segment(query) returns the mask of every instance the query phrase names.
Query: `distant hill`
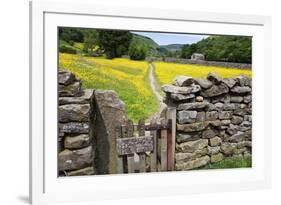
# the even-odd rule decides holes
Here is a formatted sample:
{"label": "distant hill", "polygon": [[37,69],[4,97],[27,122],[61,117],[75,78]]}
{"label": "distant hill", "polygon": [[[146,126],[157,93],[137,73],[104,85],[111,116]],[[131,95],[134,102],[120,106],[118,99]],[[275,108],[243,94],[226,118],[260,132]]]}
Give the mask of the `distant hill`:
{"label": "distant hill", "polygon": [[152,39],[148,37],[133,33],[133,41],[137,41],[138,44],[142,44],[146,46],[148,49],[148,51],[147,56],[160,57],[165,57],[167,56],[172,57],[175,52],[180,51],[183,46],[182,44],[175,44],[163,45],[159,45]]}
{"label": "distant hill", "polygon": [[172,52],[174,52],[182,49],[183,45],[184,44],[170,44],[166,45],[162,45],[159,47],[164,48]]}

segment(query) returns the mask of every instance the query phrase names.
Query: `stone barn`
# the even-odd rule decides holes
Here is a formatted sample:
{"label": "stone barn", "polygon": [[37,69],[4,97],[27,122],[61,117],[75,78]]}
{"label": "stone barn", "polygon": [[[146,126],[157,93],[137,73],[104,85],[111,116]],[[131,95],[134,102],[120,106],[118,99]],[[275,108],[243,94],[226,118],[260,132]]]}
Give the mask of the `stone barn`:
{"label": "stone barn", "polygon": [[191,56],[191,60],[205,60],[205,58],[204,54],[198,53],[193,53]]}

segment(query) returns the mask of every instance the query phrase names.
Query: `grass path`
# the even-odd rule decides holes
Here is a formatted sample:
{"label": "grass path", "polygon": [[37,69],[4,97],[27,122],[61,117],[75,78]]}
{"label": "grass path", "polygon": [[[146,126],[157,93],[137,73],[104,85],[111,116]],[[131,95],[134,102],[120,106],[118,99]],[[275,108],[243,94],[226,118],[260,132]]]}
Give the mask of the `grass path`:
{"label": "grass path", "polygon": [[163,98],[160,94],[157,89],[157,83],[155,79],[154,72],[154,67],[150,62],[149,64],[149,84],[152,91],[157,98],[160,103],[163,102]]}
{"label": "grass path", "polygon": [[154,118],[158,120],[160,117],[160,116],[164,109],[165,110],[167,106],[163,101],[163,97],[160,93],[158,87],[159,89],[159,84],[157,82],[155,78],[154,65],[151,63],[149,63],[149,72],[148,70],[149,77],[149,83],[151,90],[157,99],[159,103],[158,109],[157,112],[156,112],[147,119],[149,121]]}

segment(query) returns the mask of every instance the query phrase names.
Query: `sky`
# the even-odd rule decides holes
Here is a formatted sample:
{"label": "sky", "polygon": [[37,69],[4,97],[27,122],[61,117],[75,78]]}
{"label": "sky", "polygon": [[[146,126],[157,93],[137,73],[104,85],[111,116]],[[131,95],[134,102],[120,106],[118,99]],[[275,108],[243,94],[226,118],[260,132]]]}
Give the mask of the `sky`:
{"label": "sky", "polygon": [[203,35],[185,34],[178,34],[166,33],[148,32],[131,32],[133,33],[141,35],[146,36],[154,40],[157,44],[161,45],[176,44],[188,44],[195,43],[203,39],[204,38],[208,37],[208,35]]}

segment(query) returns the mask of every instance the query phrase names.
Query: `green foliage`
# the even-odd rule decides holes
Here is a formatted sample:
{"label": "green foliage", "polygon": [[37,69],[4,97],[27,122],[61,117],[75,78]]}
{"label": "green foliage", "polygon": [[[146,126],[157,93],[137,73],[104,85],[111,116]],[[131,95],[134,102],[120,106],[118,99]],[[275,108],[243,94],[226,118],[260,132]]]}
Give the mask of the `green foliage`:
{"label": "green foliage", "polygon": [[139,44],[135,42],[137,41],[135,41],[131,43],[128,51],[128,55],[129,55],[131,60],[144,60],[146,57],[147,49],[145,45],[143,44]]}
{"label": "green foliage", "polygon": [[69,45],[74,46],[74,43],[76,43],[72,40],[70,40],[69,43]]}
{"label": "green foliage", "polygon": [[192,45],[187,44],[182,47],[181,58],[189,58],[187,59],[191,58],[191,56],[192,54],[197,52],[197,44],[190,44]]}
{"label": "green foliage", "polygon": [[59,39],[71,44],[73,43],[71,42],[83,42],[84,38],[83,40],[83,35],[81,31],[81,29],[75,28],[60,27],[59,30]]}
{"label": "green foliage", "polygon": [[182,49],[181,56],[183,58],[189,58],[194,53],[201,53],[205,55],[206,60],[215,61],[237,62],[240,63],[251,63],[252,59],[251,58],[252,48],[251,37],[233,36],[212,36],[198,42],[194,44],[188,45],[184,45]]}
{"label": "green foliage", "polygon": [[93,50],[96,46],[98,42],[98,34],[96,30],[94,29],[87,29],[83,31],[84,40],[84,44],[83,51],[87,53],[92,54],[93,52]]}
{"label": "green foliage", "polygon": [[59,46],[59,52],[63,53],[76,54],[77,53],[76,50],[70,47],[64,45],[60,45],[62,46]]}
{"label": "green foliage", "polygon": [[232,168],[243,168],[250,167],[252,166],[252,162],[250,157],[245,158],[237,157],[228,157],[221,161],[215,163],[211,163],[201,168],[202,169],[215,169]]}
{"label": "green foliage", "polygon": [[128,52],[128,48],[132,39],[132,34],[128,31],[105,30],[97,30],[98,36],[98,44],[105,52],[107,58],[110,59],[117,57],[120,57]]}

